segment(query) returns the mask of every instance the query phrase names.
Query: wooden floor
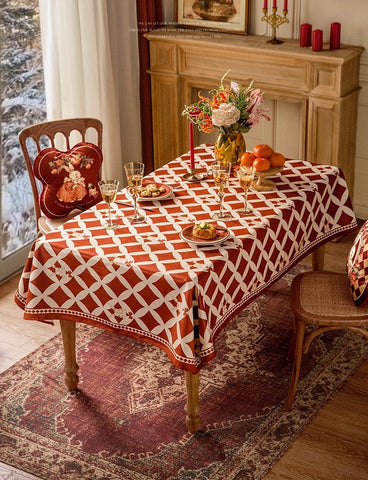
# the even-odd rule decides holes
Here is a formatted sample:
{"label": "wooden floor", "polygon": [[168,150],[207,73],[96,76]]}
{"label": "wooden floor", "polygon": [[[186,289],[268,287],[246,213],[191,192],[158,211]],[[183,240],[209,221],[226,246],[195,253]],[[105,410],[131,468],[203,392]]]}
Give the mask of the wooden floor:
{"label": "wooden floor", "polygon": [[[368,480],[368,361],[367,359],[346,384],[320,412],[269,473],[265,476],[265,480]],[[22,320],[22,311],[13,303],[13,296],[19,278],[15,278],[0,287],[0,372],[4,370],[58,333],[58,326],[45,325],[35,322]],[[347,255],[355,234],[350,234],[336,242],[329,243],[326,248],[325,269],[344,272]],[[37,478],[12,469],[1,463],[0,457],[0,479],[27,480]]]}

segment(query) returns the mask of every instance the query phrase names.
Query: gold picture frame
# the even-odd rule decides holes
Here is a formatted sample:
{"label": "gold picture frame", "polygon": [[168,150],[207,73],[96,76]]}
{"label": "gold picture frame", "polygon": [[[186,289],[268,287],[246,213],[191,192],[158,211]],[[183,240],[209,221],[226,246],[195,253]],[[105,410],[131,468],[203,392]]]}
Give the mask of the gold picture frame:
{"label": "gold picture frame", "polygon": [[203,30],[213,30],[230,33],[247,34],[248,30],[249,4],[249,0],[177,0],[176,7],[176,20],[179,25],[190,28],[199,28]]}

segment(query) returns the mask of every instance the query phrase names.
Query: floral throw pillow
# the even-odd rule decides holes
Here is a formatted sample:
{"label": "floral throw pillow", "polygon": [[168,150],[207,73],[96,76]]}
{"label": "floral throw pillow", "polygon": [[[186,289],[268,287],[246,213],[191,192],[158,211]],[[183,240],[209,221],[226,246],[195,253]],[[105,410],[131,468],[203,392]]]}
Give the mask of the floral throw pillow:
{"label": "floral throw pillow", "polygon": [[35,177],[41,181],[43,185],[42,191],[40,195],[40,207],[45,216],[51,219],[61,218],[68,215],[72,210],[76,209],[85,210],[102,200],[98,185],[100,168],[103,160],[101,151],[99,147],[91,143],[81,142],[68,151],[62,152],[54,148],[47,148],[41,151],[36,158],[33,167]]}
{"label": "floral throw pillow", "polygon": [[361,228],[349,253],[347,264],[347,271],[350,283],[351,291],[354,301],[357,306],[363,306],[368,304],[368,221],[366,221]]}

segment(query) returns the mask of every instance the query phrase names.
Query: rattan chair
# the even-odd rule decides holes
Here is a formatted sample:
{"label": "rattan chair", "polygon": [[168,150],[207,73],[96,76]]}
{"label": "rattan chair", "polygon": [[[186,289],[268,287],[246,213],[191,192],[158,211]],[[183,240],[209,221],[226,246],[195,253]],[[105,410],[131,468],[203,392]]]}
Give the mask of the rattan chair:
{"label": "rattan chair", "polygon": [[45,122],[37,124],[24,128],[19,134],[19,140],[25,161],[32,189],[37,229],[38,236],[47,233],[62,224],[67,220],[80,211],[75,211],[61,219],[53,220],[49,219],[42,214],[39,203],[39,189],[33,171],[33,162],[38,153],[45,148],[50,147],[55,147],[61,150],[68,150],[78,143],[87,141],[95,144],[102,150],[102,122],[94,118],[72,118]]}
{"label": "rattan chair", "polygon": [[[294,400],[298,383],[303,352],[307,353],[311,342],[315,337],[328,330],[347,329],[361,334],[368,339],[368,307],[358,307],[354,304],[350,290],[347,275],[343,273],[323,272],[313,272],[298,274],[294,279],[291,286],[291,304],[295,320],[295,329],[290,351],[293,355],[292,375],[284,410],[290,410]],[[310,324],[317,327],[307,334],[305,328]]]}

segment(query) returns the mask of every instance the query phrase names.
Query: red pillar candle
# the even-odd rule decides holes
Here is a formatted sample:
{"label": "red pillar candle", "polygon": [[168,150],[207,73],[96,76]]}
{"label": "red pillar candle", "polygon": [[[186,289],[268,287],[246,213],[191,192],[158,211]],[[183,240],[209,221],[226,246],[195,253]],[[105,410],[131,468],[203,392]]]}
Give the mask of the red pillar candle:
{"label": "red pillar candle", "polygon": [[312,31],[312,25],[308,23],[305,23],[300,25],[300,46],[303,47],[310,47],[312,42],[311,43]]}
{"label": "red pillar candle", "polygon": [[319,29],[315,29],[317,30],[313,30],[312,39],[312,50],[315,51],[321,51],[323,48],[323,31]]}
{"label": "red pillar candle", "polygon": [[330,29],[330,48],[331,50],[335,50],[340,49],[341,26],[339,22],[335,22],[331,24]]}
{"label": "red pillar candle", "polygon": [[190,149],[190,169],[194,170],[195,169],[194,154],[194,141],[193,128],[193,124],[191,121],[189,124],[189,131]]}

